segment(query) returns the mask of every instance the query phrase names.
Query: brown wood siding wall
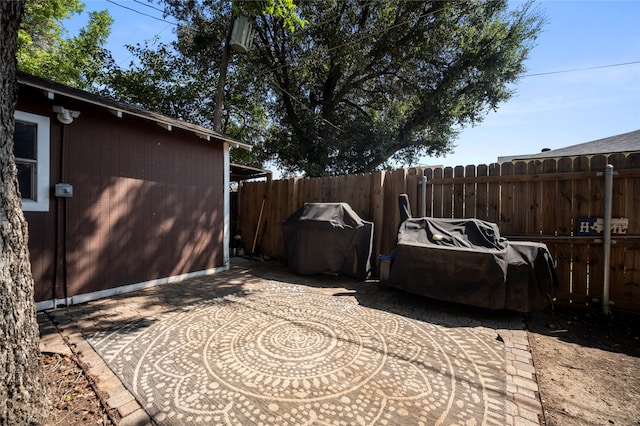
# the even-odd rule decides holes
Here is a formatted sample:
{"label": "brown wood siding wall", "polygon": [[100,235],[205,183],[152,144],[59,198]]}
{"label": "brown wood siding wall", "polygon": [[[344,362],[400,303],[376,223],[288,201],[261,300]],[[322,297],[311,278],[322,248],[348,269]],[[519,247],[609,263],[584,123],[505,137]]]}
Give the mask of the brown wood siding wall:
{"label": "brown wood siding wall", "polygon": [[[55,200],[51,196],[48,212],[38,212],[28,211],[24,212],[29,227],[29,246],[32,272],[34,283],[34,297],[36,301],[51,299],[54,292],[54,285],[62,283],[53,277],[61,270],[56,263],[56,252],[55,247],[58,242],[56,231],[57,225],[55,207]],[[53,185],[59,174],[60,156],[60,127],[52,111],[53,102],[46,102],[46,97],[41,91],[27,90],[21,86],[16,109],[50,118],[50,184]],[[45,100],[41,102],[35,102],[31,99],[39,98]]]}
{"label": "brown wood siding wall", "polygon": [[[19,109],[51,117],[51,186],[58,182],[73,184],[73,198],[51,198],[49,212],[25,212],[30,228],[30,246],[37,301],[51,299],[53,285],[58,299],[222,266],[224,213],[223,148],[220,142],[207,142],[191,133],[180,130],[169,131],[151,122],[128,116],[119,119],[103,108],[59,99],[48,101],[41,93],[32,93],[38,103],[20,102]],[[81,115],[71,125],[62,126],[51,111],[51,105],[59,105],[81,111]]]}

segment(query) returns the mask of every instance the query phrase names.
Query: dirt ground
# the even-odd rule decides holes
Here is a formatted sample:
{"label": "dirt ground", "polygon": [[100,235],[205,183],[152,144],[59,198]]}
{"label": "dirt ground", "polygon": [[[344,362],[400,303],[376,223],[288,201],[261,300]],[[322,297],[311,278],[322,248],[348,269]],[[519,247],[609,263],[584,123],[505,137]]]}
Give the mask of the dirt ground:
{"label": "dirt ground", "polygon": [[[544,408],[546,425],[619,425],[640,426],[640,318],[616,317],[608,318],[593,312],[578,312],[556,309],[554,313],[546,312],[532,315],[526,318],[530,344],[537,373],[542,403]],[[53,354],[43,354],[45,373],[49,383],[49,396],[52,408],[45,425],[111,425],[115,417],[110,417],[92,386],[91,379],[72,358]]]}
{"label": "dirt ground", "polygon": [[556,309],[554,313],[547,312],[531,315],[527,321],[529,340],[537,375],[546,424],[567,426],[580,425],[623,425],[640,426],[640,318],[616,316],[607,317],[599,312],[579,312]]}
{"label": "dirt ground", "polygon": [[48,386],[48,394],[50,405],[49,417],[42,423],[48,426],[59,425],[112,425],[111,420],[101,401],[91,384],[91,379],[79,365],[70,357],[57,354],[43,353],[42,358],[45,375]]}

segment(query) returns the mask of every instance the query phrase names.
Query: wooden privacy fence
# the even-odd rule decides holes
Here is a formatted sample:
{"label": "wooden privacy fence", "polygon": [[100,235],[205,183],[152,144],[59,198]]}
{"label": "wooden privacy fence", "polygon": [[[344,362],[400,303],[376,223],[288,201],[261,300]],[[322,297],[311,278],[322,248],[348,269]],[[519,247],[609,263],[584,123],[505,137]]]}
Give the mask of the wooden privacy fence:
{"label": "wooden privacy fence", "polygon": [[[612,217],[629,219],[626,233],[613,236],[610,261],[610,298],[614,308],[640,312],[640,153],[626,155],[619,154],[571,157],[498,164],[436,168],[413,168],[325,178],[293,178],[264,182],[245,182],[238,188],[238,228],[250,253],[256,241],[262,255],[280,259],[285,254],[282,221],[307,202],[347,202],[364,219],[374,222],[374,255],[377,269],[378,254],[389,253],[393,250],[399,219],[398,195],[408,193],[413,217],[420,216],[423,210],[427,216],[449,218],[476,218],[498,223],[502,235],[510,239],[537,241],[547,244],[556,262],[559,281],[557,302],[585,306],[601,300],[603,291],[603,250],[599,236],[580,236],[578,218],[602,218],[604,213],[604,171],[607,164],[613,165],[615,173],[613,181]],[[423,188],[420,180],[423,176],[429,181]]]}

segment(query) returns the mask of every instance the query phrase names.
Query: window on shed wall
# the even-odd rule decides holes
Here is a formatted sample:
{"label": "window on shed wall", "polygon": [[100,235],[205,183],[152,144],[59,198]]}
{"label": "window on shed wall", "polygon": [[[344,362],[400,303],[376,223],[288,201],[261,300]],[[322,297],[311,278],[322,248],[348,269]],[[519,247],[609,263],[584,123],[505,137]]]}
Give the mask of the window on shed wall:
{"label": "window on shed wall", "polygon": [[49,211],[49,195],[50,191],[49,180],[50,121],[48,117],[33,114],[20,111],[15,111],[14,151],[16,162],[19,187],[22,198],[22,210],[27,211]]}

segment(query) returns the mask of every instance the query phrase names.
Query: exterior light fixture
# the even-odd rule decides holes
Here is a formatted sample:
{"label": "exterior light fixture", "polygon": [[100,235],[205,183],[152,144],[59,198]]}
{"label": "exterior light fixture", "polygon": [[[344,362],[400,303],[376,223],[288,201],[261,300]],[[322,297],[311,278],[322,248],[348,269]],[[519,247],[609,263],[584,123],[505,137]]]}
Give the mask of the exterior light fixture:
{"label": "exterior light fixture", "polygon": [[65,108],[61,106],[53,106],[53,112],[57,112],[57,119],[63,124],[67,125],[72,123],[75,118],[79,117],[80,113],[79,111],[70,110]]}

